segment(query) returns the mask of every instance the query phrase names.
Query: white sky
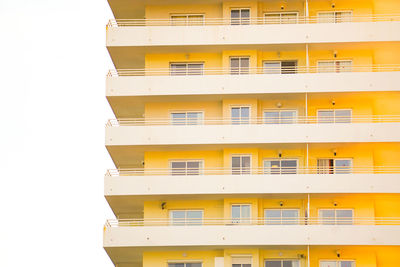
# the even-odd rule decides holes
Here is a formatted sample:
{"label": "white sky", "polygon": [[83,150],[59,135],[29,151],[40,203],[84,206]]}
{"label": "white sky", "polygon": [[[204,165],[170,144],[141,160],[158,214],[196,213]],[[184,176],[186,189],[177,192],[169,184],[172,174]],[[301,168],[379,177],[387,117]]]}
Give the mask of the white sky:
{"label": "white sky", "polygon": [[8,267],[19,266],[61,267],[84,266],[109,267],[113,265],[102,247],[102,233],[105,220],[114,217],[103,196],[103,179],[106,169],[114,166],[104,146],[104,123],[113,116],[105,97],[105,74],[112,65],[105,47],[105,25],[112,15],[106,0],[0,0],[0,176],[0,266]]}

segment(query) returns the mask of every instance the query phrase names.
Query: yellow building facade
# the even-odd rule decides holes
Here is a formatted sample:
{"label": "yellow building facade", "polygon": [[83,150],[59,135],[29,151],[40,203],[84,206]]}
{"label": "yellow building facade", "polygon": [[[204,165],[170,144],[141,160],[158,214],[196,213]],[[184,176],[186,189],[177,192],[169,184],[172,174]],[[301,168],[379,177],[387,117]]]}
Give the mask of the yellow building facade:
{"label": "yellow building facade", "polygon": [[105,174],[105,196],[116,217],[107,221],[104,228],[104,247],[116,267],[392,267],[400,265],[400,4],[398,0],[266,0],[256,1],[108,0],[115,18],[108,23],[106,45],[116,69],[108,72],[106,83],[106,96],[116,118],[106,124],[106,147],[116,167]]}

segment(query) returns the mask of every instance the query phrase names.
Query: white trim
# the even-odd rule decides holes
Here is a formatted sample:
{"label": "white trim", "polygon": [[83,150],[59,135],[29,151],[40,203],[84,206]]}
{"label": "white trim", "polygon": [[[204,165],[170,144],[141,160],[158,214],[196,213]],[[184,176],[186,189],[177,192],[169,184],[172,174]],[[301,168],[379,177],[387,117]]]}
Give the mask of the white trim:
{"label": "white trim", "polygon": [[339,259],[341,260],[333,259],[320,259],[319,262],[319,266],[321,266],[321,262],[326,261],[336,262],[336,267],[340,267],[341,266],[337,263],[344,261],[350,261],[354,263],[353,266],[354,267],[356,267],[356,260],[350,259]]}
{"label": "white trim", "polygon": [[[278,210],[281,212],[280,217],[279,216],[280,222],[278,223],[272,224],[271,225],[298,225],[300,222],[300,212],[301,212],[300,208],[264,208],[264,215],[263,213],[264,219],[264,224],[269,225],[270,225],[269,223],[267,223],[266,211],[271,210]],[[283,210],[287,210],[298,211],[296,220],[294,220],[292,221],[294,222],[289,224],[282,221],[284,218],[282,215],[282,211],[285,211]]]}
{"label": "white trim", "polygon": [[[353,225],[354,223],[354,208],[318,208],[318,217],[321,224],[323,224],[322,219],[323,221],[323,217],[321,215],[321,211],[326,210],[333,210],[334,212],[334,218],[332,220],[335,222],[332,224],[336,225],[338,224],[337,219],[337,211],[340,210],[351,210],[352,212],[351,223],[349,224]],[[339,224],[340,226],[340,223]]]}
{"label": "white trim", "polygon": [[188,173],[187,164],[189,162],[199,162],[199,168],[198,175],[203,175],[204,171],[204,159],[169,159],[168,162],[169,170],[172,175],[173,170],[172,165],[172,163],[177,162],[185,162],[186,164],[185,170],[181,170],[185,172],[185,174],[181,174],[185,176],[191,176],[186,173]]}
{"label": "white trim", "polygon": [[[197,211],[201,212],[201,220],[200,224],[203,225],[204,223],[204,209],[170,209],[169,212],[168,217],[169,215],[169,221],[170,225],[174,225],[172,224],[174,223],[172,213],[178,211],[185,212],[185,218],[181,219],[183,220],[181,227],[182,226],[190,225],[190,219],[187,218],[187,212],[190,211]],[[181,225],[176,225],[179,226]],[[188,221],[189,219],[189,223]]]}

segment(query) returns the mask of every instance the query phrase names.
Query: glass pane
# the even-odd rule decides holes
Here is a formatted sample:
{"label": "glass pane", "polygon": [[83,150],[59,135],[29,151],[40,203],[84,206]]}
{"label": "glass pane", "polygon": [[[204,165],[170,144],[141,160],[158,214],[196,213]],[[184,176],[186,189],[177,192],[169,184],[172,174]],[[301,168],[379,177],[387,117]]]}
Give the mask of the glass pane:
{"label": "glass pane", "polygon": [[201,162],[187,162],[187,175],[200,175]]}
{"label": "glass pane", "polygon": [[351,169],[352,163],[351,165],[352,161],[351,160],[347,160],[337,159],[335,161],[335,173],[338,174],[344,174],[351,173]]}
{"label": "glass pane", "polygon": [[232,264],[232,267],[242,267],[242,265],[240,264]]}
{"label": "glass pane", "polygon": [[232,205],[231,215],[232,217],[232,223],[239,223],[240,221],[240,206],[238,205]]}
{"label": "glass pane", "polygon": [[173,113],[171,114],[172,120],[172,124],[175,125],[182,125],[186,124],[186,113]]}
{"label": "glass pane", "polygon": [[337,261],[321,261],[320,263],[320,267],[337,267],[336,262]]}
{"label": "glass pane", "polygon": [[242,267],[251,267],[251,264],[242,264]]}
{"label": "glass pane", "polygon": [[282,160],[281,163],[281,173],[284,174],[296,174],[297,172],[297,160]]}
{"label": "glass pane", "polygon": [[282,13],[281,18],[281,23],[284,24],[292,24],[297,23],[297,14],[295,13]]}
{"label": "glass pane", "polygon": [[202,224],[203,212],[201,211],[187,211],[187,224],[190,225],[200,225]]}
{"label": "glass pane", "polygon": [[243,157],[242,158],[242,174],[250,174],[250,168],[251,160],[249,156],[245,156]]}
{"label": "glass pane", "polygon": [[296,73],[296,69],[297,63],[296,61],[282,61],[281,63],[282,73],[285,74],[291,74]]}
{"label": "glass pane", "polygon": [[203,73],[203,68],[204,64],[200,63],[198,64],[188,64],[188,75],[202,75]]}
{"label": "glass pane", "polygon": [[246,25],[250,24],[250,10],[248,9],[242,9],[241,12],[241,23],[242,25]]}
{"label": "glass pane", "polygon": [[204,16],[202,15],[189,15],[188,18],[188,25],[203,25],[204,23]]}
{"label": "glass pane", "polygon": [[239,69],[240,59],[238,58],[231,58],[230,61],[230,70],[231,74],[239,74]]}
{"label": "glass pane", "polygon": [[171,169],[172,175],[186,175],[186,162],[172,162],[171,165]]}
{"label": "glass pane", "polygon": [[317,14],[317,22],[320,23],[334,23],[335,21],[335,12],[321,12]]}
{"label": "glass pane", "polygon": [[322,224],[327,225],[334,225],[335,223],[335,211],[333,210],[320,210],[320,212],[319,212]]}
{"label": "glass pane", "polygon": [[187,116],[187,125],[196,125],[201,124],[202,119],[203,115],[201,112],[188,112],[186,116]]}
{"label": "glass pane", "polygon": [[241,208],[241,223],[250,223],[250,216],[251,210],[249,209],[251,209],[250,205],[242,205]]}
{"label": "glass pane", "polygon": [[297,111],[281,111],[280,113],[280,117],[281,123],[286,124],[291,124],[295,122],[296,112]]}
{"label": "glass pane", "polygon": [[338,123],[350,123],[351,121],[351,110],[335,110],[335,122]]}
{"label": "glass pane", "polygon": [[341,261],[340,263],[340,267],[354,267],[354,261]]}
{"label": "glass pane", "polygon": [[232,157],[232,174],[234,174],[239,175],[241,172],[241,158],[239,157]]}
{"label": "glass pane", "polygon": [[249,72],[249,58],[240,58],[240,74],[248,74]]}
{"label": "glass pane", "polygon": [[187,73],[187,64],[171,64],[171,75],[186,75]]}
{"label": "glass pane", "polygon": [[266,74],[280,74],[281,72],[281,62],[264,62],[264,67],[263,67],[265,75]]}
{"label": "glass pane", "polygon": [[345,225],[349,225],[353,224],[353,211],[351,210],[336,210],[336,218],[337,224]]}
{"label": "glass pane", "polygon": [[282,262],[279,260],[269,260],[265,261],[265,267],[281,267]]}
{"label": "glass pane", "polygon": [[318,72],[335,72],[335,62],[333,61],[329,61],[325,62],[318,62]]}
{"label": "glass pane", "polygon": [[347,22],[351,22],[352,20],[352,12],[336,12],[336,21],[334,22],[338,23]]}
{"label": "glass pane", "polygon": [[294,224],[298,224],[298,220],[299,214],[298,210],[282,210],[282,224],[289,225]]}
{"label": "glass pane", "polygon": [[318,122],[321,123],[333,123],[334,121],[334,111],[332,110],[319,110],[318,113]]}
{"label": "glass pane", "polygon": [[336,64],[336,72],[351,72],[352,68],[352,61],[337,61]]}
{"label": "glass pane", "polygon": [[281,223],[281,210],[277,210],[279,209],[273,210],[274,209],[270,210],[265,210],[265,224],[272,225],[280,225]]}
{"label": "glass pane", "polygon": [[264,19],[264,23],[267,24],[280,24],[280,14],[265,14]]}
{"label": "glass pane", "polygon": [[172,211],[171,213],[172,221],[172,225],[184,225],[185,223],[185,211]]}
{"label": "glass pane", "polygon": [[237,108],[231,108],[231,114],[232,124],[240,124],[240,119],[241,111],[239,107]]}
{"label": "glass pane", "polygon": [[177,26],[180,25],[178,26],[186,25],[187,21],[187,16],[185,15],[175,15],[171,16],[171,25]]}
{"label": "glass pane", "polygon": [[249,123],[250,113],[250,108],[248,107],[241,107],[240,112],[241,121],[242,125],[243,123],[245,124]]}
{"label": "glass pane", "polygon": [[231,10],[231,25],[239,25],[240,23],[240,10]]}
{"label": "glass pane", "polygon": [[283,261],[283,265],[281,266],[286,267],[298,267],[300,266],[299,261],[293,260],[289,260],[291,261]]}
{"label": "glass pane", "polygon": [[264,113],[264,123],[269,124],[278,124],[279,122],[279,111],[267,111],[265,112]]}
{"label": "glass pane", "polygon": [[280,174],[281,172],[281,162],[278,160],[268,160],[264,161],[264,173],[267,174]]}

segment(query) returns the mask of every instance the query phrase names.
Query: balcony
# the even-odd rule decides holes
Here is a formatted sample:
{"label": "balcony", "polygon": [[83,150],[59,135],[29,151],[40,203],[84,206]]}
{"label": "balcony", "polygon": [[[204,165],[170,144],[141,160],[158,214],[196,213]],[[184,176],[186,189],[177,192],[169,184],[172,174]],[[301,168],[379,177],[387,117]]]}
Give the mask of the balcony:
{"label": "balcony", "polygon": [[270,50],[277,46],[288,45],[322,44],[337,43],[396,42],[400,41],[400,15],[378,15],[374,16],[354,16],[348,21],[340,23],[328,23],[322,22],[316,17],[300,17],[290,23],[269,20],[265,18],[250,18],[246,20],[246,25],[231,25],[231,18],[206,18],[199,22],[185,24],[175,23],[169,19],[143,20],[110,20],[107,26],[107,36],[106,45],[117,68],[127,68],[126,62],[139,59],[143,62],[145,53],[210,52],[219,52],[223,50],[245,50],[257,48],[263,50]]}
{"label": "balcony", "polygon": [[265,220],[261,218],[249,220],[247,224],[234,225],[231,219],[204,219],[201,225],[171,226],[169,221],[164,219],[138,220],[108,220],[105,226],[104,239],[104,247],[114,263],[121,254],[130,255],[130,260],[138,260],[145,249],[155,251],[164,249],[168,247],[173,250],[202,249],[206,248],[247,247],[279,246],[324,245],[400,245],[400,218],[353,218],[353,225],[322,225],[320,218],[299,218],[298,224],[284,225],[265,225]]}
{"label": "balcony", "polygon": [[317,117],[296,117],[284,122],[271,122],[271,118],[241,118],[240,121],[232,118],[203,119],[187,122],[178,122],[167,119],[110,119],[106,126],[106,144],[107,148],[119,146],[141,147],[146,146],[154,148],[165,146],[192,146],[192,151],[205,145],[221,146],[245,144],[249,145],[287,143],[347,143],[370,142],[400,142],[400,116],[395,115],[391,116],[355,116],[343,118],[339,121],[335,122],[326,117],[322,119]]}
{"label": "balcony", "polygon": [[[272,173],[264,168],[253,168],[236,176],[230,168],[211,168],[191,170],[189,174],[182,170],[180,175],[176,175],[176,170],[166,169],[151,169],[147,168],[111,170],[107,171],[105,178],[104,194],[112,210],[117,214],[142,211],[144,201],[166,200],[170,199],[183,200],[189,197],[206,200],[215,199],[222,199],[232,197],[240,197],[247,198],[271,196],[278,194],[282,195],[295,194],[307,199],[306,194],[330,193],[334,194],[347,193],[400,193],[400,167],[371,166],[367,167],[354,167],[342,169],[334,168],[327,171],[316,167],[279,168]],[[119,201],[122,197],[126,201]]]}

